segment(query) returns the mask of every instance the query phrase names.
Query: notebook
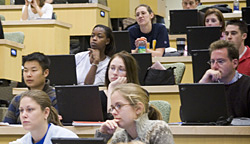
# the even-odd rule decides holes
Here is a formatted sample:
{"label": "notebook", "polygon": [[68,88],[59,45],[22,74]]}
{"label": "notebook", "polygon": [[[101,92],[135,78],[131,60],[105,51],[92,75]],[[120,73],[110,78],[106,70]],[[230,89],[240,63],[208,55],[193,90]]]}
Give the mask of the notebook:
{"label": "notebook", "polygon": [[221,27],[213,27],[197,26],[193,26],[191,27],[187,27],[187,44],[188,52],[189,56],[191,54],[191,50],[206,49],[208,49],[211,43],[220,39],[221,35]]}
{"label": "notebook", "polygon": [[138,73],[139,81],[141,85],[144,85],[144,79],[146,75],[147,71],[148,68],[152,66],[152,58],[151,53],[135,53],[131,55],[136,59],[138,67]]}
{"label": "notebook", "polygon": [[198,26],[199,24],[199,17],[197,9],[189,9],[187,10],[171,10],[169,11],[170,15],[170,34],[186,34],[187,30],[186,29],[187,26]]}
{"label": "notebook", "polygon": [[75,60],[75,56],[73,55],[47,55],[49,58],[51,62],[49,69],[50,72],[47,78],[50,80],[50,85],[54,86],[57,85],[72,85],[77,84],[76,67]]}
{"label": "notebook", "polygon": [[59,113],[63,117],[62,122],[65,124],[72,124],[73,121],[103,121],[103,114],[102,110],[101,99],[99,95],[99,89],[97,85],[66,85],[64,86],[55,86],[57,101],[57,102]]}
{"label": "notebook", "polygon": [[127,31],[113,31],[113,32],[115,43],[116,52],[114,53],[117,53],[124,50],[130,53],[131,53],[131,48],[130,39],[129,32]]}
{"label": "notebook", "polygon": [[179,88],[181,104],[180,115],[181,119],[184,124],[215,124],[218,120],[223,119],[228,119],[226,100],[224,85],[223,83],[208,83],[206,84],[194,83],[192,84],[179,84]]}
{"label": "notebook", "polygon": [[193,50],[191,51],[192,59],[193,75],[193,79],[194,83],[200,82],[199,81],[208,69],[210,69],[210,65],[207,63],[210,59],[209,50],[207,49],[203,49],[201,50]]}
{"label": "notebook", "polygon": [[1,19],[0,22],[0,39],[4,39],[4,35]]}
{"label": "notebook", "polygon": [[105,143],[103,138],[52,138],[51,140],[53,144],[107,144]]}

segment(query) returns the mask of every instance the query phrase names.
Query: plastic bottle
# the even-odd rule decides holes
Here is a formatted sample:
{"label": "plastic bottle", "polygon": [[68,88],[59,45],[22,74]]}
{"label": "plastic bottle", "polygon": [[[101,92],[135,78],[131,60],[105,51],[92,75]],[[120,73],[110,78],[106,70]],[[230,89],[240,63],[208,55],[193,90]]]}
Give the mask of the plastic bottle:
{"label": "plastic bottle", "polygon": [[234,12],[239,12],[239,0],[234,0],[233,7],[234,5]]}
{"label": "plastic bottle", "polygon": [[10,0],[10,5],[15,5],[15,0]]}
{"label": "plastic bottle", "polygon": [[147,42],[146,44],[145,38],[140,38],[138,42],[138,53],[146,53],[146,48]]}

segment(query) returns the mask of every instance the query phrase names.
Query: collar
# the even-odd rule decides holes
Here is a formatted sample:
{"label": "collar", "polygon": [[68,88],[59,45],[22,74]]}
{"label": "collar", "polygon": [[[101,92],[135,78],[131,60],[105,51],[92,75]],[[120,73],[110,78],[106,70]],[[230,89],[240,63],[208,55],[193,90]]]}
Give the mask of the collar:
{"label": "collar", "polygon": [[239,59],[244,55],[247,50],[247,49],[246,45],[243,52],[239,57]]}
{"label": "collar", "polygon": [[232,80],[228,83],[225,84],[231,84],[236,82],[236,80],[237,82],[239,78],[240,79],[242,75],[241,73],[240,73],[236,70],[235,74]]}

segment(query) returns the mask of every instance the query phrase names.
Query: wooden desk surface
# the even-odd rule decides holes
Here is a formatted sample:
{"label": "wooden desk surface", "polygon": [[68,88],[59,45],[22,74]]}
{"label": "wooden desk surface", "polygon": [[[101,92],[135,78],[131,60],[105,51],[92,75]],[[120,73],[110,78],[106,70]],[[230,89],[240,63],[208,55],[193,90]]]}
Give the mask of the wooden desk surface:
{"label": "wooden desk surface", "polygon": [[[250,136],[250,126],[180,126],[170,125],[170,128],[174,137],[174,140],[176,144],[223,144],[221,143],[228,144],[239,144],[237,143],[245,144],[249,144]],[[0,137],[1,139],[0,144],[7,143],[23,136],[26,132],[21,126],[1,126],[0,129]],[[93,137],[95,133],[95,130],[99,128],[100,127],[80,127],[66,126],[64,127],[74,132],[80,137]]]}
{"label": "wooden desk surface", "polygon": [[24,56],[31,53],[35,51],[39,51],[44,53],[48,55],[59,54],[69,54],[69,49],[70,33],[70,29],[72,25],[67,23],[55,20],[36,20],[22,21],[16,20],[14,21],[4,21],[2,22],[3,28],[5,32],[15,32],[19,31],[23,32],[25,36],[24,40],[25,50],[24,48],[22,52]]}

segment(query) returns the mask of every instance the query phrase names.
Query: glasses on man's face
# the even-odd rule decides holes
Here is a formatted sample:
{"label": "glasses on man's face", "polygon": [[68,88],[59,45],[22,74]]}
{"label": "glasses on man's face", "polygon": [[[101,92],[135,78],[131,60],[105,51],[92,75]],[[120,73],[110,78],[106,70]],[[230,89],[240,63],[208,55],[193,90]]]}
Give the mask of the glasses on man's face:
{"label": "glasses on man's face", "polygon": [[115,110],[118,112],[119,112],[123,106],[128,105],[135,105],[133,104],[116,104],[114,107],[112,104],[110,110],[109,108],[109,113],[112,113],[114,109]]}
{"label": "glasses on man's face", "polygon": [[117,69],[119,73],[127,72],[126,71],[126,69],[119,67],[117,68],[113,66],[112,65],[109,69],[113,72],[117,71],[115,70]]}
{"label": "glasses on man's face", "polygon": [[227,61],[225,59],[221,59],[213,60],[214,59],[210,60],[207,62],[209,65],[214,65],[216,63],[221,66],[222,65]]}

